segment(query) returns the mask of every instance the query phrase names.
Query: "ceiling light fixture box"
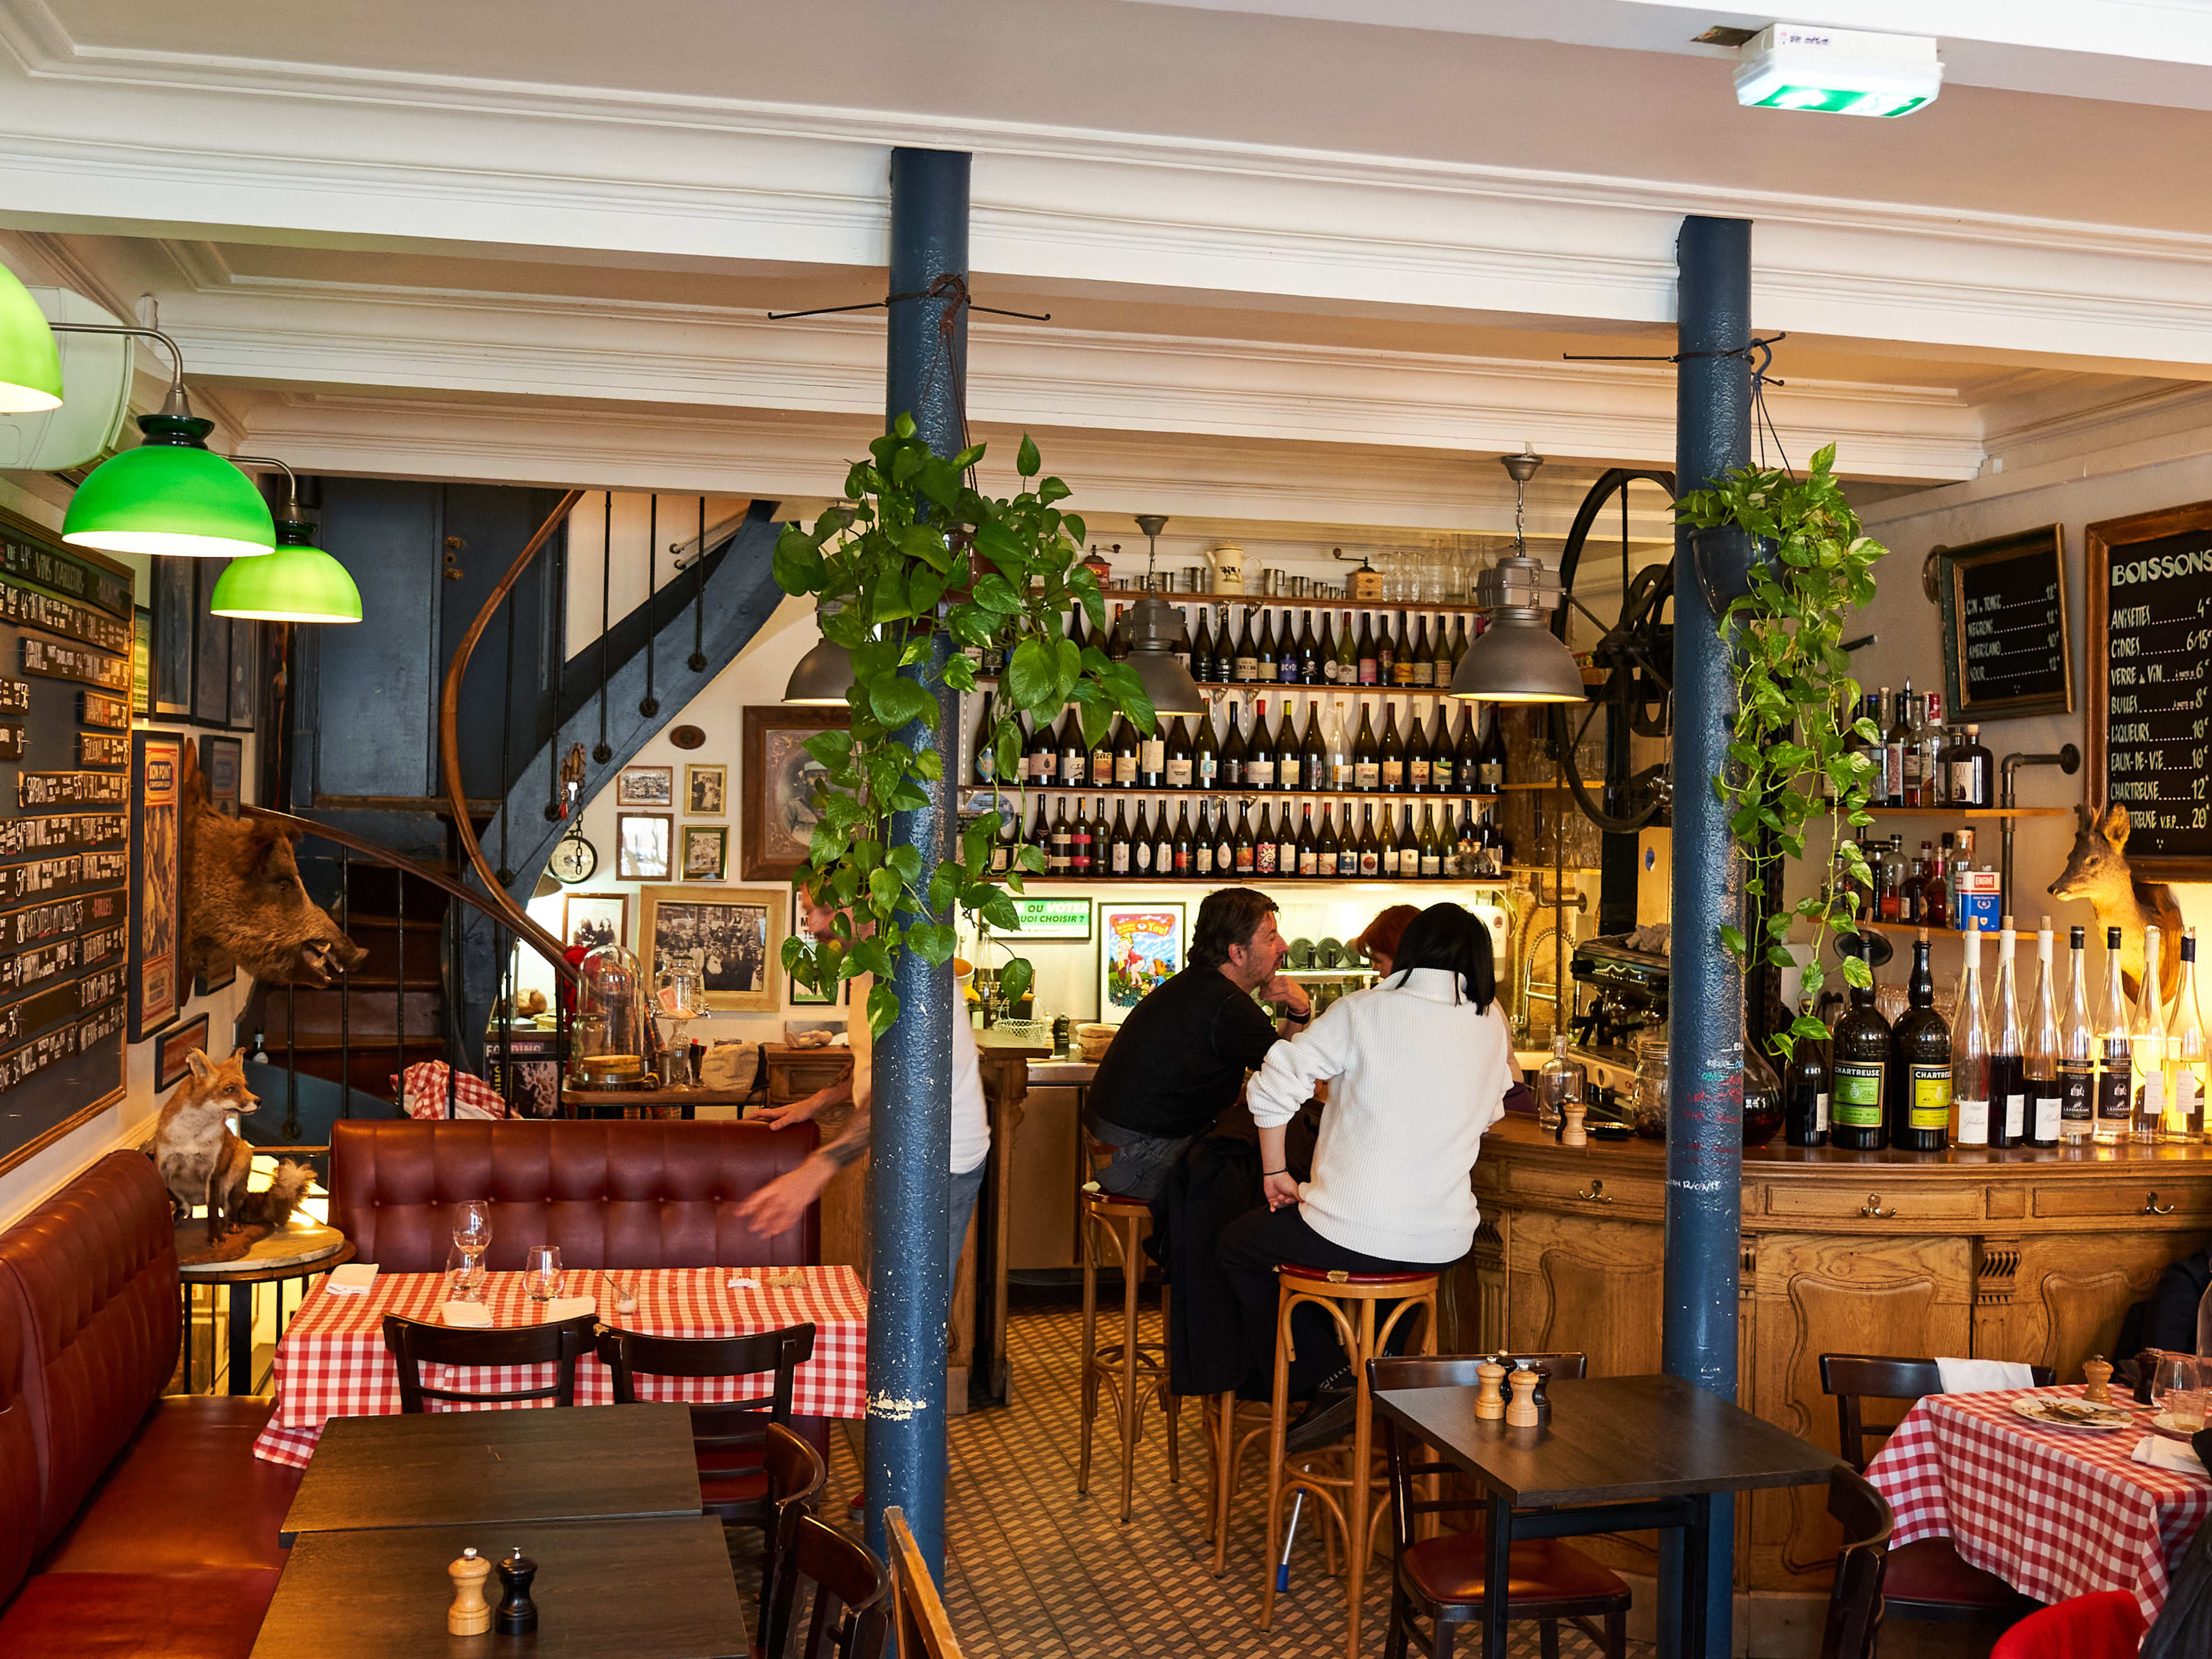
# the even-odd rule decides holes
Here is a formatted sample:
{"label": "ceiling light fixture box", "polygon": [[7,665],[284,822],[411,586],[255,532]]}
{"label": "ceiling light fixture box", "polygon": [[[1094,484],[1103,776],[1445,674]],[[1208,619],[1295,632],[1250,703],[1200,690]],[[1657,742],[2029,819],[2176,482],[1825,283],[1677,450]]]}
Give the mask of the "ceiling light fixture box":
{"label": "ceiling light fixture box", "polygon": [[1762,31],[1744,46],[1734,82],[1739,103],[1742,106],[1888,118],[1905,115],[1935,100],[1940,90],[1942,65],[1933,38],[1820,28],[1777,23]]}

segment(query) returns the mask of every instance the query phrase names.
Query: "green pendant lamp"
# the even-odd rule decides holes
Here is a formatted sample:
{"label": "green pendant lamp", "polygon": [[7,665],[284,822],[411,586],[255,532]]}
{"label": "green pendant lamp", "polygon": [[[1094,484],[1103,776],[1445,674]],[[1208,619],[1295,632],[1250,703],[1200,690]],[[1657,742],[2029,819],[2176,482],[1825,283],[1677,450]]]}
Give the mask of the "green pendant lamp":
{"label": "green pendant lamp", "polygon": [[301,517],[295,475],[285,463],[272,458],[238,456],[227,458],[239,466],[269,466],[283,471],[288,482],[286,514],[275,521],[276,548],[270,555],[235,559],[219,577],[210,599],[210,612],[216,616],[269,621],[325,623],[356,623],[362,618],[362,596],[348,570],[331,555],[313,545],[313,526]]}
{"label": "green pendant lamp", "polygon": [[58,353],[49,323],[26,288],[6,267],[0,267],[0,414],[44,412],[61,405],[64,385]]}
{"label": "green pendant lamp", "polygon": [[192,416],[183,383],[181,355],[173,340],[156,330],[124,325],[56,324],[56,331],[119,334],[156,339],[171,352],[174,363],[171,387],[160,414],[139,416],[143,443],[102,463],[81,483],[68,508],[62,537],[65,543],[114,552],[180,556],[233,558],[268,555],[276,544],[274,520],[258,489],[234,465],[204,447],[214,423]]}

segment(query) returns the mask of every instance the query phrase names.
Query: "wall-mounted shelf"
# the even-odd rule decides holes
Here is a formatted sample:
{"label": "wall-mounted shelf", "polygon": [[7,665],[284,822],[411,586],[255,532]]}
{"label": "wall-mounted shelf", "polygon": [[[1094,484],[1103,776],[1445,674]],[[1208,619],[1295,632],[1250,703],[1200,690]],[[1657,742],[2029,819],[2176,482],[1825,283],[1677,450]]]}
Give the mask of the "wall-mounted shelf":
{"label": "wall-mounted shelf", "polygon": [[[1038,886],[1150,887],[1169,889],[1213,888],[1226,885],[1251,885],[1267,889],[1283,886],[1382,891],[1466,889],[1501,890],[1510,884],[1503,878],[1431,877],[1389,878],[1380,877],[1301,877],[1276,874],[1226,875],[1218,872],[1190,877],[1064,875],[1025,874],[1024,889]],[[990,879],[1002,883],[1005,877],[994,875]]]}
{"label": "wall-mounted shelf", "polygon": [[[1492,801],[1496,795],[1481,792],[1437,791],[1361,791],[1351,789],[1268,789],[1133,785],[1008,785],[1000,792],[1009,796],[1021,792],[1049,796],[1103,796],[1112,799],[1143,798],[1199,799],[1278,799],[1413,804],[1426,801]],[[963,790],[984,792],[994,787],[988,784],[960,785]]]}
{"label": "wall-mounted shelf", "polygon": [[1565,778],[1535,782],[1508,782],[1499,785],[1500,791],[1528,791],[1567,789],[1569,786]]}
{"label": "wall-mounted shelf", "polygon": [[1911,807],[1880,805],[1865,809],[1875,817],[1966,818],[1975,819],[2070,817],[2076,814],[2072,807],[2025,807],[1978,809],[1940,806]]}

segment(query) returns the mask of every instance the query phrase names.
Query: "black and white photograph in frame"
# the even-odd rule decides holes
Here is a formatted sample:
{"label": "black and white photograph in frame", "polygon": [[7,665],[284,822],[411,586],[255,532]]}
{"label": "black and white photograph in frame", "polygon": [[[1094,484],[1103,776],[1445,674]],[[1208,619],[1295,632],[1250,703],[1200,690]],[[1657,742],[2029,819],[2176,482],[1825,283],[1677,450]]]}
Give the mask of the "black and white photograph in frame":
{"label": "black and white photograph in frame", "polygon": [[623,769],[617,776],[616,803],[618,806],[664,807],[673,806],[673,768],[646,766]]}
{"label": "black and white photograph in frame", "polygon": [[637,881],[667,881],[672,872],[675,822],[672,813],[617,813],[617,879]]}
{"label": "black and white photograph in frame", "polygon": [[727,874],[728,826],[685,824],[681,830],[681,854],[678,873],[684,881],[721,881]]}
{"label": "black and white photograph in frame", "polygon": [[690,817],[720,817],[727,814],[726,766],[722,764],[689,763],[685,769],[687,808]]}
{"label": "black and white photograph in frame", "polygon": [[772,1012],[778,1006],[781,949],[787,893],[777,889],[724,889],[678,885],[646,888],[641,895],[639,957],[657,973],[665,963],[687,963],[699,969],[708,1008],[720,1012]]}
{"label": "black and white photograph in frame", "polygon": [[625,945],[628,936],[629,896],[620,893],[568,893],[564,895],[562,936],[564,945],[591,951],[610,944]]}

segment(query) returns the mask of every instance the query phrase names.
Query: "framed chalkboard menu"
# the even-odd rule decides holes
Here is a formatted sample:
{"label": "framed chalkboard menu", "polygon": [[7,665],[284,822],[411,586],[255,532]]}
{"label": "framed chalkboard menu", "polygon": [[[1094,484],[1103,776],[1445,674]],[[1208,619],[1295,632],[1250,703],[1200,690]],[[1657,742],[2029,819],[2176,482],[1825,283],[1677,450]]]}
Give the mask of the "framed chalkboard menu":
{"label": "framed chalkboard menu", "polygon": [[2086,737],[2091,788],[2130,813],[2127,860],[2136,875],[2199,880],[2212,876],[2212,501],[2089,525],[2086,551],[2090,682]]}
{"label": "framed chalkboard menu", "polygon": [[2063,526],[2055,525],[1938,551],[1942,563],[1940,581],[1948,719],[1971,721],[2074,712],[2074,687],[2068,622]]}
{"label": "framed chalkboard menu", "polygon": [[94,552],[64,546],[39,526],[0,511],[0,1170],[11,1167],[122,1096],[125,1079],[125,963],[129,935],[130,710],[133,616],[131,571]]}

